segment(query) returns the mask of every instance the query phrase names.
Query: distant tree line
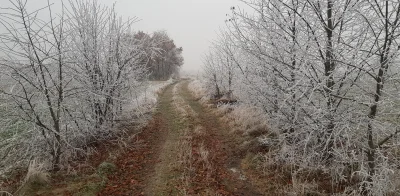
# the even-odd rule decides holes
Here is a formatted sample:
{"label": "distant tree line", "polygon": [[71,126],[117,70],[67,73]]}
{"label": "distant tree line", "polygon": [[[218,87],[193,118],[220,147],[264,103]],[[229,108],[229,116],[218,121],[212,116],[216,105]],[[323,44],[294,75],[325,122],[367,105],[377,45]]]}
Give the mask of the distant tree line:
{"label": "distant tree line", "polygon": [[177,47],[174,42],[165,31],[157,31],[150,35],[141,31],[134,35],[137,40],[143,43],[143,50],[148,54],[142,57],[142,61],[146,66],[146,67],[149,72],[149,80],[166,80],[170,78],[178,75],[179,69],[183,64],[184,61],[182,55],[181,56],[183,50],[182,47]]}

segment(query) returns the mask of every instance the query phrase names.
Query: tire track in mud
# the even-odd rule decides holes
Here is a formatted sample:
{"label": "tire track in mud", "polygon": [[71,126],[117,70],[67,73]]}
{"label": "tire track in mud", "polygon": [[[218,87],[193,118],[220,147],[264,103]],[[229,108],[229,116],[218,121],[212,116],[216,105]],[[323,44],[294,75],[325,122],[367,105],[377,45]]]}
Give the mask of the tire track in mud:
{"label": "tire track in mud", "polygon": [[[165,89],[159,96],[159,101],[156,112],[145,128],[136,137],[135,148],[129,149],[118,157],[116,164],[118,169],[117,172],[109,177],[105,187],[98,195],[167,195],[172,194],[174,189],[173,186],[163,182],[169,180],[164,178],[166,170],[169,169],[169,165],[164,165],[164,163],[171,161],[165,154],[165,146],[170,144],[166,142],[172,140],[171,130],[169,121],[174,118],[174,113],[167,112],[172,110],[171,101],[172,103],[172,91],[174,84],[172,84]],[[160,194],[152,194],[156,191],[160,192]]]}
{"label": "tire track in mud", "polygon": [[[263,195],[256,190],[246,179],[241,176],[239,172],[241,157],[236,154],[239,152],[238,147],[232,139],[227,126],[223,126],[216,115],[210,109],[203,106],[197,101],[195,99],[188,89],[188,85],[190,81],[184,81],[181,90],[181,94],[185,101],[194,111],[197,114],[194,127],[198,127],[201,132],[195,131],[193,137],[193,153],[196,158],[197,156],[196,167],[199,171],[195,177],[198,181],[200,187],[204,187],[209,186],[213,187],[215,193],[222,195]],[[205,168],[201,163],[203,160],[202,155],[202,148],[206,148],[209,159],[208,162],[211,168]],[[208,181],[202,181],[204,172],[202,169],[209,173]]]}
{"label": "tire track in mud", "polygon": [[235,158],[236,145],[225,135],[229,132],[225,126],[221,125],[216,115],[196,101],[187,88],[189,80],[183,80],[166,88],[159,98],[158,108],[151,121],[137,137],[137,147],[128,150],[119,157],[117,163],[118,171],[109,178],[105,188],[97,195],[256,195],[261,195],[246,181],[230,170],[231,167],[238,167],[240,160]]}

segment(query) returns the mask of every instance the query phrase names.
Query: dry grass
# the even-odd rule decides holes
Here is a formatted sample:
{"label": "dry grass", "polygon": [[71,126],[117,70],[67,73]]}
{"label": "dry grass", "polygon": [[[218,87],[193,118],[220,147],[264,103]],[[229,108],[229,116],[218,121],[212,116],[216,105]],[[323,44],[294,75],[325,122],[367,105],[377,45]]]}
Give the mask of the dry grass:
{"label": "dry grass", "polygon": [[14,196],[12,194],[6,191],[0,191],[0,196]]}
{"label": "dry grass", "polygon": [[17,195],[26,195],[45,186],[49,184],[50,180],[50,173],[48,172],[49,164],[47,163],[41,162],[37,160],[31,160],[29,164],[27,173],[25,177],[20,186],[16,192]]}
{"label": "dry grass", "polygon": [[211,177],[213,168],[211,163],[210,162],[210,154],[209,150],[205,147],[204,142],[202,142],[198,150],[199,153],[202,161],[203,163],[203,168],[206,168],[207,173],[206,176],[206,181],[208,182],[212,182],[209,180]]}
{"label": "dry grass", "polygon": [[188,195],[189,190],[191,186],[191,174],[193,171],[193,164],[192,159],[193,161],[192,152],[192,138],[190,135],[189,130],[185,130],[184,132],[184,136],[180,138],[178,142],[179,156],[178,160],[179,164],[179,167],[181,171],[181,181],[183,186],[182,186],[180,190],[182,195]]}
{"label": "dry grass", "polygon": [[[212,171],[212,165],[210,162],[210,151],[206,147],[203,141],[199,145],[197,140],[195,149],[193,149],[193,137],[200,138],[204,136],[205,132],[204,127],[201,126],[199,120],[199,116],[195,110],[186,102],[184,98],[180,96],[178,91],[182,89],[182,83],[179,83],[174,87],[173,92],[173,105],[175,109],[181,118],[181,123],[184,123],[186,127],[184,136],[180,139],[179,143],[179,147],[180,155],[179,162],[181,163],[182,173],[182,183],[184,184],[184,188],[180,191],[183,195],[187,195],[191,194],[192,182],[194,175],[196,169],[193,162],[201,162],[203,169],[207,172],[204,180],[209,183],[212,183],[211,179]],[[217,195],[214,190],[208,188],[208,189],[203,190],[202,194],[209,195]],[[193,155],[193,151],[198,152],[199,156],[197,159]]]}
{"label": "dry grass", "polygon": [[181,172],[181,176],[180,179],[182,184],[180,188],[180,193],[183,195],[188,195],[191,188],[192,181],[192,174],[194,170],[193,164],[192,143],[192,135],[193,131],[189,127],[191,119],[195,119],[197,115],[193,109],[186,103],[184,99],[180,96],[178,91],[181,89],[181,83],[177,83],[179,84],[175,85],[172,91],[173,96],[172,99],[172,104],[175,110],[180,117],[180,122],[178,123],[184,124],[184,128],[183,133],[178,142],[178,154],[179,152],[178,163],[179,163],[178,167]]}
{"label": "dry grass", "polygon": [[206,96],[207,95],[207,91],[206,88],[204,88],[202,83],[198,80],[195,80],[191,81],[188,85],[188,87],[192,93],[192,94],[196,99],[200,99]]}
{"label": "dry grass", "polygon": [[205,132],[204,127],[200,126],[202,125],[197,125],[194,129],[194,134],[198,136],[204,136]]}
{"label": "dry grass", "polygon": [[268,133],[268,125],[267,116],[261,111],[258,108],[246,105],[231,105],[228,104],[224,105],[220,105],[217,110],[218,114],[223,116],[221,119],[225,122],[231,127],[234,132],[238,132],[243,134],[246,136],[257,137]]}
{"label": "dry grass", "polygon": [[210,102],[210,98],[212,98],[208,95],[207,90],[199,80],[193,80],[188,84],[188,88],[190,91],[193,97],[197,99],[203,106],[209,107],[209,108],[214,106],[214,104]]}
{"label": "dry grass", "polygon": [[292,185],[289,186],[285,192],[289,195],[324,195],[326,194],[319,193],[318,190],[318,184],[314,181],[309,181],[298,178],[296,174],[292,174]]}
{"label": "dry grass", "polygon": [[256,107],[242,104],[223,104],[211,103],[209,94],[207,96],[207,91],[199,80],[195,80],[188,83],[188,88],[196,99],[198,99],[203,106],[211,108],[215,107],[217,104],[217,109],[216,111],[217,115],[222,116],[221,120],[229,125],[234,132],[242,133],[246,136],[257,137],[266,134],[268,131],[268,118],[263,111]]}
{"label": "dry grass", "polygon": [[189,119],[187,118],[193,119],[197,119],[195,118],[199,116],[198,115],[185,101],[179,94],[178,89],[181,89],[182,87],[182,83],[178,83],[178,84],[174,86],[173,91],[173,99],[172,97],[173,102],[174,103],[172,103],[175,108],[175,109],[180,116],[185,120]]}
{"label": "dry grass", "polygon": [[[265,145],[263,141],[267,138],[274,139],[275,135],[269,127],[268,116],[259,108],[252,106],[239,103],[233,104],[222,104],[214,103],[210,105],[209,97],[199,81],[195,81],[190,83],[188,87],[192,94],[206,107],[216,108],[214,111],[217,116],[220,116],[220,120],[229,126],[232,135],[238,135],[237,140],[241,140],[241,149],[247,154],[241,162],[239,171],[244,170],[244,178],[246,178],[268,195],[328,195],[321,192],[320,182],[315,181],[322,178],[320,176],[312,176],[319,174],[315,174],[311,171],[307,174],[303,172],[297,173],[293,166],[280,164],[273,158],[275,146],[263,148]],[[208,153],[204,152],[202,156],[207,157]]]}

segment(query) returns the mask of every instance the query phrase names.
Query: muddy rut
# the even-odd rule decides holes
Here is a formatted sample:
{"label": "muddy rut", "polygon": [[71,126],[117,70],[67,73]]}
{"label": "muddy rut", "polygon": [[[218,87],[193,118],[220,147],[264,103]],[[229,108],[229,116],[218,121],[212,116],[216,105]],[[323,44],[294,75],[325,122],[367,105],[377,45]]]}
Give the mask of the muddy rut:
{"label": "muddy rut", "polygon": [[229,135],[228,127],[222,124],[210,108],[203,107],[191,94],[187,87],[190,81],[184,80],[167,87],[160,96],[157,110],[149,123],[137,137],[135,148],[129,149],[119,157],[116,163],[118,171],[109,177],[105,188],[98,195],[227,195],[261,195],[240,172],[240,157],[237,150],[238,146]]}

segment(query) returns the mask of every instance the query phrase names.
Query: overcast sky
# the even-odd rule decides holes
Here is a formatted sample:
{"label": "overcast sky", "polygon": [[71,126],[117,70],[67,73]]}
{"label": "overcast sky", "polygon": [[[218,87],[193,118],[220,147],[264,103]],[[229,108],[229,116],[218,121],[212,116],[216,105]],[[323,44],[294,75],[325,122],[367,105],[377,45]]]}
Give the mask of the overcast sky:
{"label": "overcast sky", "polygon": [[[237,6],[241,4],[239,0],[97,0],[103,4],[110,6],[115,2],[117,11],[122,17],[126,18],[136,16],[141,20],[134,25],[135,30],[141,30],[148,33],[151,33],[157,30],[165,30],[175,42],[178,47],[183,47],[183,54],[185,61],[183,66],[183,70],[196,70],[201,69],[201,58],[208,49],[211,42],[217,38],[217,34],[220,28],[225,26],[225,20],[230,12],[230,7]],[[27,5],[29,12],[47,6],[47,0],[28,0]],[[50,0],[50,3],[53,3],[53,10],[56,12],[61,10],[61,0]],[[8,0],[0,0],[0,7],[4,8],[12,6]],[[43,15],[47,17],[47,10],[43,10]],[[66,4],[69,0],[64,0]]]}
{"label": "overcast sky", "polygon": [[[220,28],[225,26],[225,20],[230,12],[230,7],[240,5],[240,0],[98,0],[103,4],[110,6],[115,2],[117,11],[122,17],[126,18],[136,16],[141,20],[134,25],[135,30],[141,30],[148,33],[151,33],[157,30],[166,30],[175,43],[179,47],[183,47],[183,54],[185,61],[183,66],[183,70],[196,70],[201,69],[201,58],[208,49],[211,42],[217,38],[217,34]],[[47,0],[28,0],[27,8],[29,12],[47,6]],[[61,0],[50,0],[50,3],[53,3],[52,10],[56,12],[61,10]],[[8,0],[0,0],[0,7],[4,8],[12,6]],[[40,16],[48,17],[47,10],[42,10]],[[64,0],[66,4],[69,0]]]}
{"label": "overcast sky", "polygon": [[[216,32],[225,25],[226,14],[230,13],[230,7],[238,4],[238,0],[116,0],[116,8],[121,15],[125,17],[132,16],[136,16],[142,20],[136,24],[137,28],[149,33],[158,30],[166,30],[177,46],[182,46],[185,63],[182,69],[187,70],[200,69],[201,63],[201,56],[207,51],[211,41],[216,39]],[[113,1],[107,0],[100,1],[111,5]]]}

